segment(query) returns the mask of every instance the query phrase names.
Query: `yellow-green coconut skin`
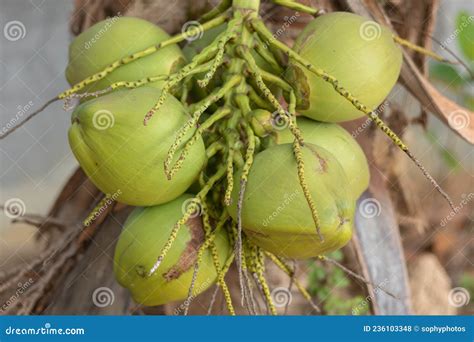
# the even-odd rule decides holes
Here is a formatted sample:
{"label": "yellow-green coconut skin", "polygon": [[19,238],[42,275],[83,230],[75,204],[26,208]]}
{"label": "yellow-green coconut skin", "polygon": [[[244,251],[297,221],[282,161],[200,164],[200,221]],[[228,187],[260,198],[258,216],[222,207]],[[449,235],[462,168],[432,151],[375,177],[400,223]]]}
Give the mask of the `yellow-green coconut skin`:
{"label": "yellow-green coconut skin", "polygon": [[[362,149],[355,139],[342,127],[339,124],[319,122],[302,117],[297,118],[297,124],[301,131],[305,142],[311,143],[321,147],[331,152],[341,165],[346,175],[348,183],[340,186],[347,186],[356,200],[367,188],[370,180],[370,175],[369,166],[365,155]],[[293,143],[294,137],[288,128],[282,130],[276,130],[271,139],[272,142],[278,144]]]}
{"label": "yellow-green coconut skin", "polygon": [[[295,41],[294,50],[314,66],[325,71],[336,78],[339,82],[339,86],[343,87],[371,110],[376,109],[388,95],[398,79],[402,63],[402,55],[401,50],[394,41],[390,30],[363,17],[347,12],[336,12],[323,15],[311,21],[303,30]],[[356,119],[364,115],[334,90],[333,86],[309,71],[297,62],[290,60],[285,78],[296,88],[298,101],[297,110],[302,115],[315,120],[329,122],[340,122]]]}
{"label": "yellow-green coconut skin", "polygon": [[[168,181],[164,171],[164,162],[168,151],[175,139],[176,132],[189,120],[189,116],[180,102],[170,95],[146,126],[142,123],[144,116],[159,98],[161,90],[150,87],[142,87],[131,90],[121,90],[86,102],[77,107],[72,116],[72,124],[69,130],[69,142],[74,155],[89,178],[102,192],[116,197],[117,201],[134,206],[149,206],[163,203],[174,199],[185,192],[197,177],[205,162],[205,148],[202,139],[198,139],[191,148],[180,170]],[[182,151],[178,150],[175,160]]]}
{"label": "yellow-green coconut skin", "polygon": [[[185,194],[172,201],[153,207],[137,208],[132,212],[126,221],[116,246],[114,258],[114,271],[117,281],[131,292],[133,299],[138,303],[149,306],[161,305],[169,302],[187,299],[194,269],[193,262],[197,256],[196,251],[204,240],[204,235],[200,216],[190,218],[186,224],[181,227],[171,248],[155,273],[149,277],[149,272],[155,263],[175,224],[183,216],[183,207],[193,196]],[[194,287],[193,296],[198,295],[215,283],[217,277],[217,273],[213,263],[211,252],[208,248],[204,253],[199,268],[196,281]],[[232,249],[229,243],[226,231],[222,229],[217,234],[214,241],[218,252],[220,267],[224,268],[232,259]]]}
{"label": "yellow-green coconut skin", "polygon": [[[242,226],[248,238],[262,248],[281,257],[303,259],[322,255],[343,247],[352,237],[355,202],[346,186],[347,179],[341,165],[331,153],[323,148],[306,142],[302,150],[305,167],[305,175],[309,190],[314,200],[320,219],[323,242],[319,239],[312,216],[298,179],[297,166],[293,153],[292,144],[285,144],[274,146],[263,151],[256,156],[249,175],[242,208]],[[240,177],[240,171],[235,176],[235,180],[232,205],[228,207],[233,220],[237,220],[237,207]]]}
{"label": "yellow-green coconut skin", "polygon": [[[69,84],[73,85],[96,73],[101,71],[110,64],[132,54],[156,45],[169,38],[168,34],[159,27],[145,20],[132,17],[114,17],[97,23],[83,32],[73,40],[69,48],[69,63],[66,69],[66,77]],[[118,81],[133,81],[145,78],[150,76],[167,75],[179,69],[185,62],[184,56],[177,44],[173,44],[149,55],[118,68],[101,80],[84,89],[89,92],[101,90]],[[153,82],[151,85],[159,87],[163,82]]]}

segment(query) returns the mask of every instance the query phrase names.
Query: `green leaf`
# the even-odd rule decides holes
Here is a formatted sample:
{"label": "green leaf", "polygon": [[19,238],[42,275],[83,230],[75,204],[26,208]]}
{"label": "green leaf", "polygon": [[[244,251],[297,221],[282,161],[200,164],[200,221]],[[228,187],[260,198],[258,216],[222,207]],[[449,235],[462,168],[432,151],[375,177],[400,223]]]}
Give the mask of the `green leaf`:
{"label": "green leaf", "polygon": [[454,34],[458,34],[458,41],[461,49],[465,56],[471,60],[469,61],[474,61],[474,15],[470,15],[467,11],[461,11],[458,15],[456,21],[456,30]]}
{"label": "green leaf", "polygon": [[467,95],[464,99],[465,106],[469,109],[469,110],[474,111],[474,97],[469,95]]}
{"label": "green leaf", "polygon": [[466,272],[461,276],[460,282],[460,286],[465,288],[471,293],[473,293],[474,291],[474,275],[473,275]]}
{"label": "green leaf", "polygon": [[341,261],[343,259],[344,255],[342,251],[343,250],[337,250],[329,254],[329,258],[330,257],[336,260],[337,261]]}
{"label": "green leaf", "polygon": [[458,87],[466,84],[466,81],[458,72],[453,66],[446,64],[437,63],[431,65],[429,72],[430,78],[434,80],[439,81],[451,87]]}

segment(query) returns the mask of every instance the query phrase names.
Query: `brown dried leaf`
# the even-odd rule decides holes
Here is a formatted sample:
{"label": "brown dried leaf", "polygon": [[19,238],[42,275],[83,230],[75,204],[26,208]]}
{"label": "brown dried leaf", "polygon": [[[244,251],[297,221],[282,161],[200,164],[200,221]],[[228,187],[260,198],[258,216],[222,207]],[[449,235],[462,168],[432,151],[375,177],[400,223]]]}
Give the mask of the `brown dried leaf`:
{"label": "brown dried leaf", "polygon": [[[455,132],[469,143],[474,144],[474,113],[450,100],[436,89],[422,74],[409,54],[404,51],[404,63],[402,68],[400,77],[401,81],[410,92],[420,103],[423,109],[429,111],[435,115],[445,123]],[[379,2],[372,0],[366,0],[362,2],[346,0],[346,5],[354,12],[361,15],[370,15],[376,21],[389,27],[394,30],[393,26],[386,12],[381,6]]]}

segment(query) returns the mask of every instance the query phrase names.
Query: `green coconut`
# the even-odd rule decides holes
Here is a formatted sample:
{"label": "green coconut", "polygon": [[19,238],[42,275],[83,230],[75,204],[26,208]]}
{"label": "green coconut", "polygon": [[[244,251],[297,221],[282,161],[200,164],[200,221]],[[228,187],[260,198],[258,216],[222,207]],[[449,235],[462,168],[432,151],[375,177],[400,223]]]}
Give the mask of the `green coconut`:
{"label": "green coconut", "polygon": [[[347,177],[348,184],[345,184],[356,199],[366,190],[369,184],[370,178],[369,166],[365,155],[362,149],[355,139],[342,127],[339,124],[318,122],[305,118],[301,117],[297,119],[297,124],[301,131],[305,142],[311,143],[330,151],[341,165]],[[275,130],[271,138],[271,143],[281,144],[292,143],[295,139],[289,129],[281,129]]]}
{"label": "green coconut", "polygon": [[[74,39],[69,48],[69,63],[66,69],[66,77],[69,83],[73,85],[102,70],[113,62],[145,49],[156,45],[169,38],[168,34],[159,27],[145,20],[132,17],[114,17],[99,22],[87,29]],[[172,44],[134,62],[121,66],[103,79],[84,89],[89,92],[100,90],[106,88],[112,83],[120,81],[133,81],[152,76],[167,75],[179,69],[185,62],[184,56],[177,44]],[[149,84],[153,86],[160,87],[164,82],[160,81]]]}
{"label": "green coconut", "polygon": [[[175,224],[183,215],[186,204],[193,196],[185,194],[172,201],[158,206],[136,208],[127,219],[115,249],[114,262],[114,271],[117,281],[131,292],[133,299],[138,303],[149,306],[161,305],[169,302],[186,299],[191,283],[198,249],[205,240],[201,217],[196,215],[188,220],[180,229],[174,242],[156,272],[150,277],[149,273],[168,238]],[[200,294],[216,282],[217,274],[210,250],[204,252],[198,271],[194,286],[193,296]],[[217,234],[214,241],[218,254],[220,266],[222,270],[232,259],[232,249],[229,242],[226,231],[222,229]]]}
{"label": "green coconut", "polygon": [[[342,167],[336,159],[328,150],[307,142],[302,149],[306,181],[320,218],[320,230],[325,240],[319,240],[312,216],[298,179],[297,166],[293,153],[292,144],[284,144],[271,147],[257,154],[249,175],[242,208],[242,226],[248,238],[259,246],[281,257],[302,259],[323,255],[342,247],[351,239],[355,206],[355,201],[345,185],[348,181]],[[240,171],[235,176],[232,206],[227,207],[233,219],[237,221],[237,207],[240,185]]]}
{"label": "green coconut", "polygon": [[[180,102],[170,95],[160,109],[145,127],[143,123],[143,119],[148,110],[154,105],[161,93],[160,89],[149,87],[142,87],[131,90],[120,90],[86,102],[77,107],[72,116],[72,124],[69,130],[69,142],[74,155],[89,178],[103,193],[115,195],[117,201],[131,205],[146,206],[160,204],[174,199],[185,192],[197,177],[205,162],[205,148],[202,139],[198,139],[192,146],[180,170],[168,181],[164,171],[164,161],[179,129],[189,120],[189,116]],[[179,157],[180,149],[175,159]]]}
{"label": "green coconut", "polygon": [[[294,50],[316,67],[322,69],[336,78],[343,87],[371,110],[376,109],[387,96],[397,81],[402,63],[402,55],[401,50],[394,41],[390,30],[366,18],[347,12],[335,12],[323,15],[309,22],[295,41]],[[297,109],[300,114],[315,120],[329,122],[340,122],[356,119],[364,115],[334,90],[333,86],[306,69],[300,64],[290,59],[285,78],[296,88],[298,101]]]}

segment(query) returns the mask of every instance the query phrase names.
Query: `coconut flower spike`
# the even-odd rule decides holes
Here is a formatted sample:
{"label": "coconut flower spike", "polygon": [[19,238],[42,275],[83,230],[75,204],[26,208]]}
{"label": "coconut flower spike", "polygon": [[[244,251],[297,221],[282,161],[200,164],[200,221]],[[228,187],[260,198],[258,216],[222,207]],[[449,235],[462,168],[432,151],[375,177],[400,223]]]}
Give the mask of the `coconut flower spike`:
{"label": "coconut flower spike", "polygon": [[448,195],[440,186],[422,165],[419,160],[415,157],[398,135],[389,128],[378,116],[375,112],[370,110],[343,87],[340,85],[338,80],[323,70],[316,67],[293,50],[277,40],[273,36],[263,23],[257,20],[253,20],[250,24],[255,31],[265,40],[266,40],[273,46],[283,51],[291,58],[292,58],[318,77],[331,84],[336,92],[352,104],[356,109],[365,114],[376,124],[378,128],[382,130],[393,142],[397,146],[413,161],[432,185],[445,199],[453,210],[455,210],[454,204]]}
{"label": "coconut flower spike", "polygon": [[320,231],[320,221],[316,206],[307,186],[305,179],[304,164],[302,156],[301,147],[304,143],[301,133],[296,125],[296,121],[292,119],[295,115],[294,108],[296,100],[292,91],[291,93],[290,100],[290,112],[285,111],[278,101],[271,92],[264,82],[254,59],[249,52],[241,49],[241,53],[246,61],[252,75],[261,91],[268,100],[277,110],[282,119],[288,121],[290,130],[295,137],[295,142],[293,146],[295,158],[297,162],[297,167],[298,175],[303,192],[309,206],[318,236],[322,242],[324,239]]}
{"label": "coconut flower spike", "polygon": [[206,87],[213,78],[218,68],[223,64],[225,52],[226,44],[237,37],[237,35],[234,29],[236,25],[239,25],[241,21],[240,19],[234,19],[228,23],[228,27],[225,33],[222,37],[218,39],[217,46],[218,51],[215,57],[212,65],[210,69],[202,80],[198,80],[198,85],[202,88]]}
{"label": "coconut flower spike", "polygon": [[176,166],[170,167],[175,154],[181,145],[182,141],[190,130],[197,125],[200,117],[212,104],[220,100],[221,98],[241,81],[241,75],[235,75],[222,87],[216,90],[206,98],[188,121],[178,132],[175,140],[168,151],[167,157],[164,163],[164,169],[168,179],[171,179],[173,175],[177,172],[183,161],[185,155],[188,151],[183,151],[184,155]]}
{"label": "coconut flower spike", "polygon": [[[185,32],[168,39],[155,46],[151,46],[145,49],[113,62],[102,70],[86,78],[47,102],[40,108],[36,111],[28,115],[25,120],[22,121],[0,136],[0,140],[4,139],[35,116],[43,111],[53,103],[60,100],[65,100],[65,109],[70,101],[70,99],[76,94],[87,86],[97,82],[104,78],[115,70],[119,68],[156,52],[163,48],[183,41],[195,32]],[[203,32],[223,24],[228,18],[228,14],[225,13],[213,18],[200,26],[200,30]],[[112,89],[120,87],[133,88],[139,85],[134,81],[130,82],[120,81]],[[150,80],[143,82],[145,79],[138,81],[141,85],[154,81]],[[111,91],[111,89],[107,89],[104,93]],[[155,81],[162,77],[160,76],[155,76],[158,77]]]}
{"label": "coconut flower spike", "polygon": [[146,126],[153,116],[164,104],[172,88],[180,83],[184,79],[190,75],[194,73],[195,68],[206,61],[209,57],[209,54],[211,59],[218,49],[215,46],[211,45],[203,51],[203,54],[198,55],[194,58],[192,62],[184,67],[178,72],[172,75],[162,88],[160,97],[156,103],[146,114],[143,121],[144,125]]}
{"label": "coconut flower spike", "polygon": [[157,270],[168,252],[171,248],[175,240],[180,229],[191,217],[199,207],[203,201],[203,200],[215,184],[218,181],[222,178],[225,173],[225,168],[221,166],[217,171],[208,181],[205,185],[196,196],[193,201],[191,206],[190,204],[186,209],[186,211],[183,216],[174,226],[167,241],[163,247],[157,259],[148,273],[148,276],[152,276]]}
{"label": "coconut flower spike", "polygon": [[[219,256],[218,251],[213,238],[210,242],[209,247],[210,248],[214,266],[216,270],[217,276],[217,282],[223,293],[225,302],[228,310],[231,315],[235,315],[235,310],[233,306],[232,300],[229,289],[225,281],[224,277],[230,267],[230,263],[221,267],[219,260]],[[228,214],[224,212],[216,226],[215,230],[211,233],[211,225],[210,218],[208,214],[208,208],[206,203],[204,203],[203,208],[203,225],[206,231],[206,234],[212,234],[215,235],[218,231],[224,227],[228,220]]]}
{"label": "coconut flower spike", "polygon": [[[58,95],[58,98],[62,99],[66,98],[83,89],[88,85],[96,82],[102,79],[121,66],[125,65],[147,56],[167,46],[182,42],[195,33],[190,30],[170,38],[154,46],[149,47],[141,51],[132,54],[119,60],[115,61],[102,70],[78,83],[71,88]],[[227,18],[227,14],[223,14],[201,25],[201,29],[203,32],[210,29],[218,26],[225,22]]]}

